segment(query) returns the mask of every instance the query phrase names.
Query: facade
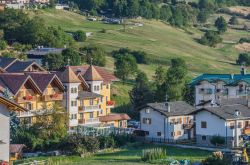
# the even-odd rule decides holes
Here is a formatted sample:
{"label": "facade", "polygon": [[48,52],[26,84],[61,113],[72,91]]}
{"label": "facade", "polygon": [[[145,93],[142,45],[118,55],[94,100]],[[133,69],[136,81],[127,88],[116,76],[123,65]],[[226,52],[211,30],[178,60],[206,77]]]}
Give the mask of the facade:
{"label": "facade", "polygon": [[69,124],[70,130],[74,130],[78,126],[97,127],[102,126],[127,127],[127,120],[130,119],[126,114],[111,114],[110,109],[114,107],[114,102],[110,100],[110,90],[111,82],[114,78],[114,76],[103,69],[100,69],[102,74],[106,76],[105,79],[99,73],[95,66],[67,66],[64,70],[56,73],[65,86],[66,90],[64,94],[64,99],[63,104],[66,108],[70,116],[70,120]]}
{"label": "facade", "polygon": [[225,146],[229,148],[237,147],[241,147],[243,144],[243,135],[249,133],[250,119],[250,110],[247,105],[237,104],[223,105],[216,107],[208,107],[202,108],[194,112],[195,116],[196,130],[196,135],[197,145],[204,146],[213,146],[210,141],[212,137],[217,136],[223,137],[225,140]]}
{"label": "facade", "polygon": [[185,102],[181,101],[176,101],[176,102],[154,103],[147,104],[147,105],[140,110],[141,131],[142,130],[146,132],[146,138],[157,138],[167,140],[179,140],[190,139],[194,138],[194,130],[193,115],[189,114],[195,110],[192,106],[191,106]]}
{"label": "facade", "polygon": [[195,104],[197,107],[212,106],[217,104],[219,105],[220,104],[220,100],[225,99],[230,99],[237,98],[248,99],[248,97],[250,93],[250,86],[249,88],[250,80],[250,74],[246,74],[246,71],[244,67],[243,67],[241,71],[241,74],[204,74],[194,79],[193,80],[190,84],[190,86],[194,87],[195,93]]}
{"label": "facade", "polygon": [[0,97],[0,121],[1,125],[0,130],[0,162],[3,161],[9,162],[10,158],[9,150],[10,148],[10,112],[14,111],[15,112],[25,112],[26,110],[26,109],[7,99],[1,96]]}

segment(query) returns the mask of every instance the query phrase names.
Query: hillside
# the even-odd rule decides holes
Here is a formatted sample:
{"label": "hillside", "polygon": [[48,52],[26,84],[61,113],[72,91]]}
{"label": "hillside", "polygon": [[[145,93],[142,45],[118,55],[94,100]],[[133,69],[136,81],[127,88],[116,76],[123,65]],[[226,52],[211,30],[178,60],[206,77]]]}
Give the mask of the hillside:
{"label": "hillside", "polygon": [[[37,15],[45,20],[47,25],[60,26],[67,31],[74,31],[80,29],[89,32],[94,32],[94,35],[88,39],[87,43],[95,43],[103,46],[109,52],[115,49],[118,49],[122,47],[128,47],[137,50],[142,50],[148,53],[154,62],[149,65],[141,65],[140,68],[148,73],[149,77],[153,75],[155,67],[158,65],[158,61],[165,65],[169,64],[169,60],[174,57],[181,57],[185,59],[188,64],[190,72],[193,75],[206,72],[213,73],[221,73],[225,72],[234,73],[238,72],[239,67],[234,65],[234,64],[239,52],[232,43],[239,40],[242,37],[250,36],[248,32],[233,30],[231,29],[223,35],[225,42],[216,48],[211,48],[200,44],[196,41],[202,34],[199,30],[192,28],[184,30],[170,26],[162,22],[154,20],[135,20],[138,22],[144,23],[144,27],[128,27],[125,33],[122,29],[122,25],[114,25],[104,24],[100,22],[92,22],[87,20],[84,16],[67,11],[59,10],[40,10],[35,12],[30,12],[31,16]],[[112,68],[113,66],[112,58],[108,58],[109,60],[107,68]],[[107,33],[101,33],[101,29],[106,29]]]}

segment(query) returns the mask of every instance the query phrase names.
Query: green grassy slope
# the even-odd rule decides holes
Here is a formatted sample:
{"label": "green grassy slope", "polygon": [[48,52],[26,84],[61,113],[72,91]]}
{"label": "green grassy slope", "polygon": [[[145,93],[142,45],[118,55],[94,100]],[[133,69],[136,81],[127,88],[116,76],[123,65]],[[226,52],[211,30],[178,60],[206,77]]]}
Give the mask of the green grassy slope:
{"label": "green grassy slope", "polygon": [[[135,28],[128,27],[125,33],[122,29],[121,31],[122,25],[109,25],[98,22],[87,21],[85,17],[68,11],[58,10],[38,10],[36,15],[44,19],[47,25],[60,26],[67,31],[74,31],[80,29],[89,32],[94,32],[94,36],[88,39],[89,43],[95,43],[103,46],[108,52],[121,47],[128,47],[132,49],[145,51],[149,54],[151,59],[158,61],[163,61],[166,65],[172,57],[182,57],[187,61],[189,69],[193,75],[206,72],[211,73],[221,73],[226,72],[233,73],[237,73],[240,67],[233,65],[238,55],[237,51],[232,44],[228,43],[231,41],[236,41],[241,37],[248,35],[250,34],[246,32],[241,32],[234,30],[229,30],[223,37],[226,41],[225,43],[221,44],[216,48],[212,48],[198,44],[196,40],[203,34],[196,29],[190,28],[185,31],[165,24],[159,21],[151,20],[137,20],[145,25],[142,27],[133,27]],[[155,67],[157,66],[157,61],[153,64],[149,65],[141,65],[140,68],[149,74],[149,78],[153,75]],[[112,58],[108,58],[109,61],[107,66],[109,69],[113,67]],[[107,33],[101,33],[101,29],[107,29]],[[31,11],[30,15],[35,15],[35,13]]]}

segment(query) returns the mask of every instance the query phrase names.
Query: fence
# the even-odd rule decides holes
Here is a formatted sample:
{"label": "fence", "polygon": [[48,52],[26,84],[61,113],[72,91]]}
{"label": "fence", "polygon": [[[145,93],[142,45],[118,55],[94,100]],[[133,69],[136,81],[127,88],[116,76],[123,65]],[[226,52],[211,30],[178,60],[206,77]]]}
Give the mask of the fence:
{"label": "fence", "polygon": [[18,161],[17,161],[12,164],[17,165],[47,165],[48,163],[48,161],[47,160],[43,160],[37,161],[36,160],[32,161],[23,163],[18,163]]}
{"label": "fence", "polygon": [[76,133],[87,136],[107,136],[112,134],[116,135],[129,134],[133,134],[133,133],[135,129],[133,128],[124,128],[108,127],[92,127],[82,126],[78,126],[76,130],[68,133]]}
{"label": "fence", "polygon": [[196,139],[189,139],[177,140],[173,139],[157,138],[149,138],[145,137],[145,141],[157,143],[162,143],[177,144],[184,144],[195,145],[196,143]]}

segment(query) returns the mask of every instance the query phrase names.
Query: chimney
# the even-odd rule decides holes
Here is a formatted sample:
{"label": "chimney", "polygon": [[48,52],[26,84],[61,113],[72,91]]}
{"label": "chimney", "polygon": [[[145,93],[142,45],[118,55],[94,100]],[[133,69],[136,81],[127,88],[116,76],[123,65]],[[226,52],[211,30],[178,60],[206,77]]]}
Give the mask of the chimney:
{"label": "chimney", "polygon": [[165,104],[165,105],[167,109],[167,112],[170,112],[170,105],[167,101]]}
{"label": "chimney", "polygon": [[235,116],[238,117],[239,115],[239,110],[235,110]]}
{"label": "chimney", "polygon": [[243,64],[241,67],[241,75],[246,75],[247,73],[246,68]]}

